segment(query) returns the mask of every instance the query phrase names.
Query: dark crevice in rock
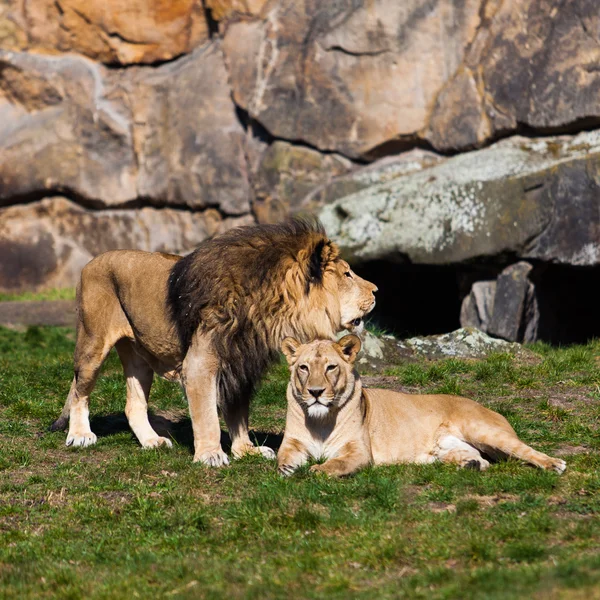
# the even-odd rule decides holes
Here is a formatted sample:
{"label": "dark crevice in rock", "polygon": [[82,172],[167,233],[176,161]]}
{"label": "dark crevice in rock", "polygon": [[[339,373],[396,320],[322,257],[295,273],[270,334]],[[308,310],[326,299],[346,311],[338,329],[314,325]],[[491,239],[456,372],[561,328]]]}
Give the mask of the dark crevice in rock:
{"label": "dark crevice in rock", "polygon": [[26,194],[15,195],[5,199],[0,199],[0,211],[7,208],[31,204],[46,199],[57,197],[65,198],[84,209],[96,212],[130,210],[149,208],[160,210],[166,209],[192,213],[202,213],[208,210],[216,210],[223,218],[234,217],[242,217],[249,213],[236,214],[225,211],[218,205],[208,204],[202,207],[191,207],[183,203],[170,202],[147,197],[140,197],[115,205],[108,206],[101,201],[83,196],[72,190],[64,188],[55,188],[34,191]]}
{"label": "dark crevice in rock", "polygon": [[364,155],[364,162],[368,164],[377,160],[390,156],[395,156],[415,149],[419,149],[435,153],[444,156],[452,154],[437,150],[428,140],[421,138],[416,135],[413,135],[387,141],[368,150]]}
{"label": "dark crevice in rock", "polygon": [[343,46],[336,45],[325,48],[325,51],[330,52],[339,52],[349,56],[358,57],[376,57],[391,51],[387,48],[370,51],[352,51],[342,47]]}
{"label": "dark crevice in rock", "polygon": [[219,25],[218,21],[213,18],[212,13],[212,9],[206,6],[206,2],[202,1],[202,5],[209,33],[209,37],[212,38],[219,35]]}
{"label": "dark crevice in rock", "polygon": [[367,160],[363,160],[347,156],[341,152],[334,150],[323,150],[301,139],[292,139],[275,136],[258,121],[251,116],[248,111],[236,104],[232,97],[234,103],[237,117],[245,131],[250,133],[261,141],[269,145],[277,141],[287,142],[295,146],[307,148],[323,155],[335,155],[343,157],[350,161],[357,166],[368,164],[372,161]]}
{"label": "dark crevice in rock", "polygon": [[[475,282],[495,281],[505,267],[518,262],[517,257],[500,256],[476,262],[441,266],[405,264],[381,260],[363,263],[353,268],[357,273],[378,285],[377,304],[370,318],[377,326],[402,338],[413,336],[448,333],[460,327],[460,313],[462,301]],[[556,345],[582,343],[600,337],[600,313],[597,309],[597,282],[600,278],[600,267],[576,267],[552,264],[539,261],[529,261],[533,267],[529,279],[534,286],[539,320],[535,339]]]}

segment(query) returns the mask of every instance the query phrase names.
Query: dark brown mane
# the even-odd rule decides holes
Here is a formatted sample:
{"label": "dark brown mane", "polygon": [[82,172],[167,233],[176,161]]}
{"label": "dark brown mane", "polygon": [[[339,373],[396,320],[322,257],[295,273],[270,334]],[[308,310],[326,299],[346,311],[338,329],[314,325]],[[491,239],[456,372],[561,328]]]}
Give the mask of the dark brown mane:
{"label": "dark brown mane", "polygon": [[[324,267],[323,256],[338,254],[323,251],[329,247],[335,248],[327,237],[321,224],[315,220],[293,219],[278,225],[260,225],[236,228],[202,244],[192,253],[175,264],[171,271],[168,284],[168,305],[185,356],[196,330],[211,332],[213,346],[218,357],[220,396],[224,401],[235,403],[241,394],[249,394],[269,363],[275,358],[280,340],[274,340],[270,331],[282,316],[290,301],[288,292],[308,294],[313,286],[321,285]],[[299,279],[297,289],[291,290],[287,278],[291,268]]]}

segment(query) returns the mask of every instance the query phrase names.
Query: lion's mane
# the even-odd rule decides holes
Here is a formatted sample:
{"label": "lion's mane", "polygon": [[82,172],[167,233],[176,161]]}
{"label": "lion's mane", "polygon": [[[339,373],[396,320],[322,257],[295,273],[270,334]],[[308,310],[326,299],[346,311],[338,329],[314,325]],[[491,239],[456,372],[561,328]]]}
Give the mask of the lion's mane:
{"label": "lion's mane", "polygon": [[202,244],[193,252],[175,264],[170,274],[168,285],[168,306],[185,356],[196,332],[209,334],[219,367],[218,383],[221,401],[230,404],[251,393],[266,368],[276,356],[282,337],[293,331],[301,337],[304,319],[300,312],[306,311],[312,299],[317,310],[326,311],[328,307],[318,305],[323,302],[323,275],[338,256],[338,249],[327,237],[321,224],[315,220],[294,219],[281,224],[248,226],[234,229]]}

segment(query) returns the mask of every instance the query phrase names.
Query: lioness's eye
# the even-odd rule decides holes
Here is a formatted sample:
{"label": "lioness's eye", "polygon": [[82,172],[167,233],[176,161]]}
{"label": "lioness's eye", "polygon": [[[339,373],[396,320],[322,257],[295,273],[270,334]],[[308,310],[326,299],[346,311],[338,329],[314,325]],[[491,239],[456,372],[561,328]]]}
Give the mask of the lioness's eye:
{"label": "lioness's eye", "polygon": [[350,271],[346,271],[344,274],[346,277],[351,278],[352,278],[352,275]]}
{"label": "lioness's eye", "polygon": [[329,372],[330,372],[336,369],[337,367],[337,365],[329,365],[326,367],[326,371]]}
{"label": "lioness's eye", "polygon": [[300,370],[304,372],[308,372],[308,366],[304,364],[303,364],[298,367],[299,369]]}

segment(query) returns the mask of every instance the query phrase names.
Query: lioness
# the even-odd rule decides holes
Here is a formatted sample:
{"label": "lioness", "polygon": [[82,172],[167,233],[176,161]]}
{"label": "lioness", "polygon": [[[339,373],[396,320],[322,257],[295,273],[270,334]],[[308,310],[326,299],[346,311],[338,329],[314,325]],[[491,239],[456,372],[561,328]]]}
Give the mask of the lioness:
{"label": "lioness", "polygon": [[268,447],[255,448],[248,436],[248,403],[255,384],[276,354],[284,337],[292,335],[304,339],[331,337],[344,328],[361,330],[363,316],[373,308],[376,286],[355,275],[317,221],[294,220],[280,225],[259,225],[234,229],[202,244],[187,257],[136,251],[111,251],[98,256],[83,269],[78,290],[78,317],[74,380],[60,418],[52,426],[53,430],[64,429],[69,421],[66,445],[87,446],[97,441],[89,426],[88,399],[103,362],[111,348],[115,346],[123,365],[127,383],[126,416],[142,447],[171,446],[171,440],[158,436],[148,421],[147,402],[154,373],[181,382],[187,395],[194,436],[195,460],[215,467],[229,463],[221,447],[218,408],[222,410],[232,441],[232,452],[235,457],[254,451],[274,459],[274,452]]}
{"label": "lioness", "polygon": [[337,342],[319,340],[303,345],[291,337],[285,339],[282,348],[290,366],[291,376],[287,391],[288,408],[284,438],[278,454],[278,465],[280,473],[288,475],[311,458],[325,458],[326,462],[312,466],[311,470],[339,476],[352,473],[368,464],[413,463],[431,463],[437,460],[483,470],[490,465],[481,453],[494,458],[509,456],[519,458],[538,467],[562,473],[567,466],[563,460],[550,457],[522,443],[504,417],[466,398],[447,395],[409,395],[381,389],[364,389],[353,365],[362,342],[354,335],[347,335]]}

